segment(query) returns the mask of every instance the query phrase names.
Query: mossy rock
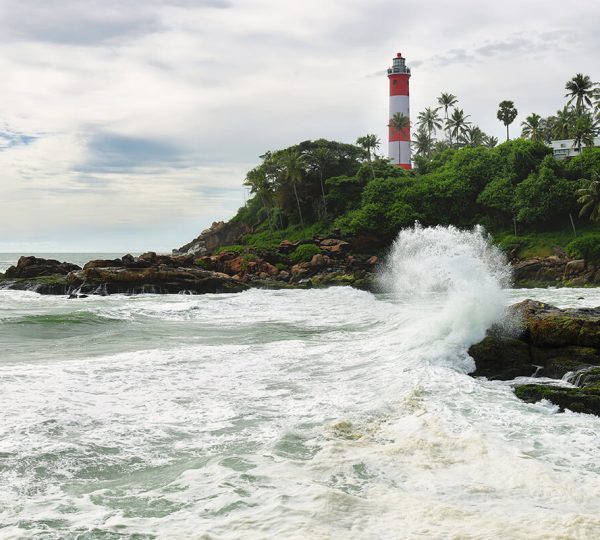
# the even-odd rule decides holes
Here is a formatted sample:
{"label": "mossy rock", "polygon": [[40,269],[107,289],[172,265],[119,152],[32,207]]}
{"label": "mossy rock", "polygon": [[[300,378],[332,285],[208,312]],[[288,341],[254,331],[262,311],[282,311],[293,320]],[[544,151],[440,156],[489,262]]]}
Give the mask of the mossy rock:
{"label": "mossy rock", "polygon": [[567,388],[554,386],[531,384],[519,386],[515,390],[515,394],[521,399],[527,402],[534,403],[546,399],[559,407],[561,411],[568,409],[575,412],[579,412],[591,414],[600,415],[600,385],[581,388]]}
{"label": "mossy rock", "polygon": [[563,313],[558,313],[530,319],[528,325],[530,333],[530,339],[532,344],[540,347],[562,347],[579,344],[579,336],[583,323],[582,319],[569,316]]}
{"label": "mossy rock", "polygon": [[469,349],[469,355],[475,360],[476,369],[472,376],[484,376],[491,380],[497,379],[508,380],[520,376],[530,376],[534,374],[537,368],[532,361],[528,344],[518,339],[508,337],[488,336],[483,340]]}
{"label": "mossy rock", "polygon": [[16,290],[37,292],[41,294],[48,294],[57,295],[68,294],[70,287],[67,281],[67,276],[62,274],[54,274],[47,276],[41,276],[30,278],[0,278],[0,288]]}
{"label": "mossy rock", "polygon": [[568,372],[576,371],[594,365],[600,365],[600,356],[597,349],[589,347],[570,346],[566,347],[547,349],[543,349],[536,347],[531,347],[533,364],[545,366],[541,375],[553,378],[560,379]]}

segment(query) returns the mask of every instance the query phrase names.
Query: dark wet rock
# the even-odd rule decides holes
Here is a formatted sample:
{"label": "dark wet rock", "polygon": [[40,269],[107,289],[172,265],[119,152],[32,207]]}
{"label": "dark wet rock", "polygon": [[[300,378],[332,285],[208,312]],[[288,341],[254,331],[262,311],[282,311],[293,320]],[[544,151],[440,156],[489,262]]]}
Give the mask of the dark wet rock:
{"label": "dark wet rock", "polygon": [[471,347],[469,351],[476,364],[474,375],[487,377],[491,379],[511,380],[519,376],[538,376],[556,379],[568,378],[578,384],[578,388],[552,384],[531,384],[516,386],[516,395],[527,401],[533,402],[546,399],[559,406],[561,410],[568,409],[578,412],[600,414],[600,308],[563,309],[541,302],[527,300],[511,307],[512,312],[522,321],[522,328],[517,336],[502,335],[500,329],[495,329],[481,342]]}
{"label": "dark wet rock", "polygon": [[123,265],[122,259],[114,259],[110,260],[106,259],[100,259],[94,260],[89,261],[84,265],[83,269],[95,268],[119,267]]}
{"label": "dark wet rock", "polygon": [[288,240],[283,240],[279,245],[278,249],[281,253],[288,254],[293,253],[291,252],[295,251],[299,244],[299,242],[292,242]]}
{"label": "dark wet rock", "polygon": [[5,289],[27,291],[36,292],[41,294],[56,295],[65,295],[70,293],[70,287],[67,281],[67,276],[59,274],[47,276],[41,276],[30,278],[0,278],[0,289]]}
{"label": "dark wet rock", "polygon": [[193,267],[171,267],[167,265],[158,265],[146,268],[110,268],[93,267],[70,273],[67,277],[67,281],[71,288],[81,293],[94,294],[109,294],[122,293],[126,294],[147,293],[178,293],[187,292],[197,294],[227,292],[237,292],[247,289],[247,285],[225,274],[214,272]]}
{"label": "dark wet rock", "polygon": [[581,388],[571,388],[547,385],[528,384],[519,386],[515,390],[515,394],[521,399],[528,402],[533,403],[546,399],[556,405],[563,411],[567,409],[576,412],[600,415],[600,385],[589,386]]}
{"label": "dark wet rock", "polygon": [[12,266],[7,269],[4,275],[5,278],[32,278],[44,276],[62,275],[66,275],[71,271],[80,269],[81,268],[77,265],[52,259],[45,259],[32,256],[23,256],[19,258],[16,266]]}
{"label": "dark wet rock", "polygon": [[529,344],[521,340],[510,337],[487,336],[484,340],[468,349],[469,355],[475,360],[476,368],[473,376],[484,376],[491,380],[497,379],[508,380],[521,376],[533,376],[538,367],[533,363]]}

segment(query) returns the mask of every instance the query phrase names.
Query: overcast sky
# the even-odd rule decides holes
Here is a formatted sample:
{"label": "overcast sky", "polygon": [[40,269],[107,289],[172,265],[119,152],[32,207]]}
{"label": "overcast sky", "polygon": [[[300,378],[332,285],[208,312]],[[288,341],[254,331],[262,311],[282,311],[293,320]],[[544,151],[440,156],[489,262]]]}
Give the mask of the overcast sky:
{"label": "overcast sky", "polygon": [[413,119],[443,91],[455,93],[469,118],[489,134],[504,138],[504,127],[495,118],[498,102],[511,98],[519,111],[512,132],[531,111],[548,116],[564,104],[564,83],[578,71],[600,80],[600,3],[596,0],[547,1],[409,0],[0,0],[0,252],[168,250],[188,242],[213,221],[230,218],[244,201],[244,172],[258,163],[258,155],[308,139],[326,138],[349,142],[366,133],[376,133],[386,143],[388,87],[385,71],[395,53],[401,50],[411,68],[411,111]]}

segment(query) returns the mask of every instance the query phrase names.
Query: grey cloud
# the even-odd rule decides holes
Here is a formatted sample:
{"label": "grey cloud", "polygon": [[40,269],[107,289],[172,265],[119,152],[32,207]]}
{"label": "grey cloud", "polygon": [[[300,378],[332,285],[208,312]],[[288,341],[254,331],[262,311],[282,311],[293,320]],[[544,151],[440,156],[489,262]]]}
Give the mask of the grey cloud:
{"label": "grey cloud", "polygon": [[0,151],[17,146],[26,145],[31,143],[38,138],[35,136],[27,135],[13,131],[6,128],[0,131]]}
{"label": "grey cloud", "polygon": [[558,30],[529,35],[531,37],[524,37],[520,34],[514,34],[502,40],[488,41],[471,49],[451,49],[441,54],[432,57],[427,61],[437,66],[478,62],[486,61],[494,57],[522,55],[535,55],[547,51],[550,44],[554,50],[561,50],[560,43],[567,32]]}
{"label": "grey cloud", "polygon": [[3,40],[18,39],[65,44],[73,44],[87,46],[100,44],[121,38],[132,38],[159,31],[164,28],[157,9],[166,6],[172,6],[194,8],[228,8],[232,6],[227,0],[146,0],[142,11],[137,0],[109,0],[86,2],[71,0],[61,2],[25,0],[9,5],[9,2],[0,0],[0,29]]}
{"label": "grey cloud", "polygon": [[162,141],[133,137],[129,137],[108,133],[97,133],[89,137],[87,146],[91,156],[83,166],[78,168],[79,172],[104,171],[109,170],[113,172],[125,172],[138,167],[159,166],[167,166],[171,167],[186,166],[185,157],[178,148]]}

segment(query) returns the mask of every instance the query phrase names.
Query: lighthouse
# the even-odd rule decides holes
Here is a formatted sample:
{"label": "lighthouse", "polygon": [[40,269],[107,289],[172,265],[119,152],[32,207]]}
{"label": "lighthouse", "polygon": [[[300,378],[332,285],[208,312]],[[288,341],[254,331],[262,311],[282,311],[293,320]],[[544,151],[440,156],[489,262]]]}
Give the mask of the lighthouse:
{"label": "lighthouse", "polygon": [[389,90],[389,144],[388,155],[392,163],[406,169],[411,169],[410,128],[410,124],[399,131],[392,125],[391,120],[396,113],[401,113],[405,118],[410,118],[409,95],[409,80],[411,75],[410,70],[406,65],[401,53],[398,53],[393,60],[392,67],[388,68]]}

